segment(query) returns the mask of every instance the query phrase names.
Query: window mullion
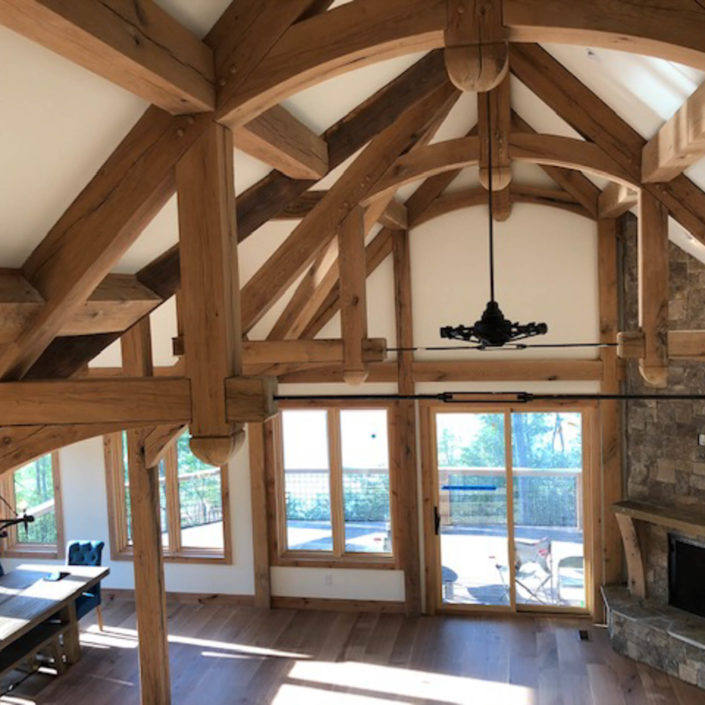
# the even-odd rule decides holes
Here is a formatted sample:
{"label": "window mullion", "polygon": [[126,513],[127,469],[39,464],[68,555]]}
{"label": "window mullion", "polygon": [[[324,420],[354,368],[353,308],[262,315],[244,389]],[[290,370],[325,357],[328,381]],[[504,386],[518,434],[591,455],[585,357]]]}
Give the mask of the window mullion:
{"label": "window mullion", "polygon": [[343,486],[342,471],[342,453],[340,423],[340,410],[331,408],[328,412],[330,491],[331,518],[333,538],[334,556],[341,557],[345,551],[345,534]]}

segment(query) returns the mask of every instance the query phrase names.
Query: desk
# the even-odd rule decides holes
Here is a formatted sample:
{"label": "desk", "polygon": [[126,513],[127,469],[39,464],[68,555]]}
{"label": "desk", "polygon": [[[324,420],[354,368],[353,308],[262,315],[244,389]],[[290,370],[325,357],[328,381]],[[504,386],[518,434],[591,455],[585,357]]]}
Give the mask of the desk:
{"label": "desk", "polygon": [[[110,570],[106,567],[51,565],[45,564],[23,564],[16,569],[0,577],[0,656],[15,656],[12,652],[21,647],[22,642],[16,642],[57,613],[61,623],[56,625],[56,633],[63,633],[66,654],[68,663],[75,663],[80,657],[78,621],[76,617],[75,601],[78,596],[106,577]],[[55,582],[43,580],[44,575],[58,570],[70,573],[67,577]],[[4,659],[0,658],[0,667]]]}

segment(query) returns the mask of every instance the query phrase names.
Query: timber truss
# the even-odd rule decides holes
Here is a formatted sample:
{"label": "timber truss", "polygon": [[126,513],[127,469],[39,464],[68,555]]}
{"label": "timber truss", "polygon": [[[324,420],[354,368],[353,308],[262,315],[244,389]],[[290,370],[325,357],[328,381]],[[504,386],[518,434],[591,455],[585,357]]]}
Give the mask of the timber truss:
{"label": "timber truss", "polygon": [[[667,215],[705,244],[705,195],[682,172],[705,153],[705,123],[698,119],[705,95],[700,89],[649,143],[539,45],[542,41],[587,44],[663,57],[705,70],[705,11],[695,2],[636,3],[623,0],[355,0],[330,11],[331,0],[234,0],[202,42],[151,1],[87,0],[62,4],[53,0],[0,0],[0,22],[150,101],[150,107],[18,271],[3,271],[1,346],[0,472],[68,443],[128,427],[129,453],[137,467],[153,468],[165,445],[190,424],[194,452],[211,463],[224,463],[243,438],[243,426],[272,415],[275,381],[396,381],[402,393],[412,393],[415,382],[478,378],[601,380],[607,392],[619,383],[614,350],[594,361],[418,362],[408,352],[387,363],[385,342],[367,338],[365,280],[389,255],[394,259],[398,345],[412,345],[408,230],[450,211],[485,203],[485,188],[446,191],[461,169],[478,164],[483,183],[488,169],[487,135],[493,140],[496,214],[506,220],[516,202],[566,209],[599,223],[602,340],[613,343],[617,337],[615,248],[616,218],[639,207],[640,332],[623,337],[623,353],[638,358],[646,379],[664,385],[670,348],[702,360],[702,333],[668,335]],[[402,54],[424,51],[426,56],[319,136],[280,106],[284,98],[335,75]],[[110,272],[169,198],[178,192],[180,243],[130,277]],[[238,285],[236,243],[255,236],[260,225],[281,217],[301,221],[243,288]],[[540,134],[510,107],[508,70],[582,136],[583,140]],[[176,294],[180,328],[174,349],[184,357],[174,370],[153,370],[149,345],[148,314]],[[460,95],[459,88],[491,88],[491,123],[482,98],[477,127],[464,137],[436,144],[431,140]],[[236,197],[233,182],[233,135],[238,146],[274,168],[264,179]],[[118,338],[123,340],[122,379],[88,375],[87,363]],[[248,342],[247,334],[303,274],[266,341]],[[556,184],[552,189],[512,181],[512,161],[537,163]],[[144,702],[164,703],[163,678],[151,671]],[[316,190],[316,183],[356,153],[360,153],[329,190]],[[338,311],[341,315],[341,340],[313,340]],[[395,197],[400,186],[424,179],[404,204]],[[584,173],[607,177],[610,185],[602,192]],[[150,514],[133,510],[133,522],[148,525]],[[366,236],[377,222],[384,227],[366,244]],[[141,474],[130,481],[153,491]]]}
{"label": "timber truss", "polygon": [[[256,3],[235,0],[201,42],[149,0],[125,9],[113,0],[95,0],[67,9],[47,0],[1,0],[0,22],[146,98],[153,104],[18,271],[2,272],[6,318],[0,333],[0,372],[8,395],[22,399],[39,393],[36,381],[76,378],[94,357],[177,292],[182,331],[175,350],[186,355],[183,380],[190,380],[190,416],[178,412],[158,422],[189,421],[205,446],[203,457],[217,462],[232,451],[242,423],[253,419],[227,409],[223,380],[244,375],[269,375],[285,380],[334,380],[397,379],[393,363],[384,363],[383,343],[367,340],[364,300],[365,279],[393,251],[395,236],[450,211],[485,203],[485,188],[445,191],[461,169],[476,164],[486,184],[488,131],[493,141],[496,217],[508,219],[513,203],[524,202],[565,209],[599,221],[613,220],[635,206],[640,209],[643,278],[638,352],[632,344],[627,355],[639,355],[645,377],[654,384],[664,384],[668,357],[664,299],[667,293],[666,214],[705,243],[705,194],[681,173],[705,151],[705,135],[697,116],[705,94],[701,89],[648,143],[535,42],[546,40],[609,45],[617,35],[623,49],[657,55],[705,68],[699,37],[705,18],[702,9],[635,8],[628,2],[611,4],[609,13],[583,12],[584,2],[565,3],[530,0],[357,0],[328,12],[331,2],[306,0]],[[430,53],[319,136],[280,106],[280,100],[321,80],[394,55],[425,49]],[[4,428],[1,471],[73,439],[139,421],[122,412],[108,419],[95,414],[93,428],[78,429],[87,419],[47,408],[33,416],[0,415]],[[133,276],[115,275],[110,270],[163,205],[178,189],[181,242]],[[235,238],[241,243],[269,219],[300,218],[300,224],[234,298],[228,293],[237,286]],[[582,140],[539,134],[510,108],[508,69],[582,136]],[[486,101],[479,100],[479,125],[464,138],[428,144],[459,95],[457,87],[491,88],[492,124],[488,123]],[[273,172],[235,199],[231,177],[233,132],[239,148],[274,166]],[[303,272],[303,278],[264,343],[240,342]],[[540,188],[511,181],[512,160],[540,164],[557,188]],[[329,191],[315,190],[318,181],[362,148],[366,147]],[[311,341],[338,310],[342,317],[342,341]],[[71,385],[93,404],[92,388],[107,382],[82,380]],[[395,199],[399,187],[426,179],[405,204]],[[611,183],[602,193],[583,173],[604,176]],[[365,248],[363,239],[377,222],[384,226]]]}

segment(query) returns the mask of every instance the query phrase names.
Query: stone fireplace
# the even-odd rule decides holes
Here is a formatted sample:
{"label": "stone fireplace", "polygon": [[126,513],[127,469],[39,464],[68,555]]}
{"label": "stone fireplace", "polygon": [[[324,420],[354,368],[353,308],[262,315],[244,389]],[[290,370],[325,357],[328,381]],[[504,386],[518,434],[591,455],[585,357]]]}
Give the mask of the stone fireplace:
{"label": "stone fireplace", "polygon": [[[669,583],[672,579],[669,557],[677,548],[671,540],[677,537],[685,541],[679,550],[685,555],[698,546],[705,546],[705,447],[698,445],[698,435],[705,432],[705,401],[629,401],[624,404],[626,498],[643,503],[672,517],[672,521],[639,520],[635,522],[644,568],[645,599],[636,599],[623,587],[609,587],[604,590],[610,633],[615,650],[705,688],[705,618],[682,610],[669,603]],[[705,265],[670,244],[670,288],[669,327],[674,330],[705,329]],[[628,216],[622,232],[623,271],[622,330],[637,330],[636,220]],[[670,363],[668,392],[705,392],[705,363],[685,362]],[[625,391],[635,393],[655,391],[642,382],[636,362],[629,361],[626,369]],[[685,526],[672,524],[685,514],[694,517],[693,523]],[[703,560],[699,587],[705,596],[705,564]]]}

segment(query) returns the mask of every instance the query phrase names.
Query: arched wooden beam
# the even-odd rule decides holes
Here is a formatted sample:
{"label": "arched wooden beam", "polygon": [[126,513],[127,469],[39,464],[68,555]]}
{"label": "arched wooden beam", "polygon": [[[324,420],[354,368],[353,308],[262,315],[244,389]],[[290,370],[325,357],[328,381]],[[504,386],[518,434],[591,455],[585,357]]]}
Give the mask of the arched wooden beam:
{"label": "arched wooden beam", "polygon": [[91,438],[117,432],[134,427],[136,424],[79,424],[75,425],[20,426],[3,428],[0,437],[0,477],[5,473],[27,464],[37,458],[68,445]]}
{"label": "arched wooden beam", "polygon": [[[562,190],[529,186],[513,183],[510,188],[510,196],[513,203],[524,203],[557,208],[594,220],[592,215],[566,192]],[[488,193],[484,188],[476,187],[443,194],[435,199],[427,209],[416,219],[410,223],[410,227],[416,227],[448,213],[463,209],[487,205]]]}
{"label": "arched wooden beam", "polygon": [[[298,91],[347,71],[404,54],[442,48],[447,21],[447,1],[443,0],[354,0],[342,6],[293,25],[281,38],[258,67],[228,98],[218,103],[217,119],[231,126],[245,123]],[[650,3],[646,5],[624,0],[503,0],[503,22],[509,28],[509,41],[532,42],[556,42],[605,47],[655,56],[705,69],[705,48],[701,39],[705,34],[705,12],[694,3],[686,9],[668,7],[668,3]]]}
{"label": "arched wooden beam", "polygon": [[685,2],[678,0],[667,2],[636,2],[630,0],[510,0],[503,0],[503,21],[510,29],[510,41],[523,42],[576,44],[583,46],[599,47],[658,57],[705,70],[705,46],[702,41],[705,30],[705,10],[697,1]]}
{"label": "arched wooden beam", "polygon": [[[572,138],[549,135],[522,133],[513,133],[510,137],[510,158],[514,160],[586,171],[620,183],[639,188],[628,173],[595,144]],[[400,157],[383,178],[369,191],[363,206],[375,199],[392,195],[404,185],[447,171],[455,170],[477,165],[480,157],[480,143],[478,137],[464,137],[434,144]]]}

